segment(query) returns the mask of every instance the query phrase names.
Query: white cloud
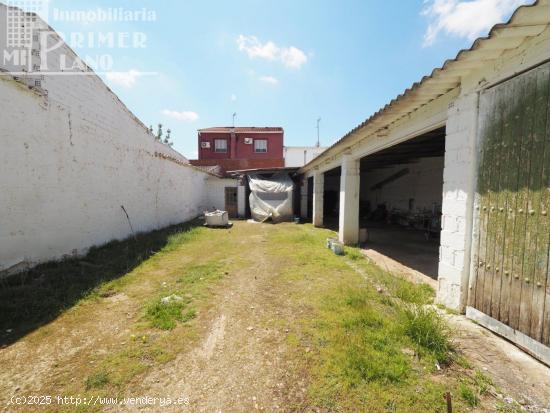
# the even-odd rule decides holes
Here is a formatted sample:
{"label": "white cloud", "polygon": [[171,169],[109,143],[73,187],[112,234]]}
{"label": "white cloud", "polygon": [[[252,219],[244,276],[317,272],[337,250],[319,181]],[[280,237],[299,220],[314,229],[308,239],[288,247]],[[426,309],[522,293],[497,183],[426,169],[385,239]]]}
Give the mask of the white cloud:
{"label": "white cloud", "polygon": [[429,46],[433,44],[440,33],[443,32],[453,36],[465,38],[472,40],[486,33],[495,24],[502,22],[518,7],[523,4],[533,3],[533,0],[472,0],[468,1],[450,0],[425,0],[425,7],[421,14],[430,18],[430,23],[424,36],[424,46]]}
{"label": "white cloud", "polygon": [[272,76],[261,76],[259,79],[263,82],[268,83],[274,85],[278,84],[278,79]]}
{"label": "white cloud", "polygon": [[305,53],[301,50],[293,46],[287,47],[280,47],[272,41],[268,41],[263,43],[255,36],[246,36],[242,34],[238,36],[237,41],[238,49],[246,53],[250,59],[258,58],[271,61],[279,61],[289,68],[299,69],[302,65],[306,63],[308,59]]}
{"label": "white cloud", "polygon": [[197,120],[198,120],[199,116],[196,112],[190,111],[175,111],[166,109],[162,111],[162,114],[168,117],[178,120],[189,122],[193,122]]}
{"label": "white cloud", "polygon": [[286,66],[292,68],[297,68],[299,69],[302,65],[306,63],[308,59],[303,51],[292,46],[286,49],[282,49],[281,54],[281,59]]}
{"label": "white cloud", "polygon": [[237,96],[234,94],[233,93],[230,97],[230,100],[233,102],[237,101]]}
{"label": "white cloud", "polygon": [[135,86],[138,78],[144,74],[136,70],[133,69],[127,72],[110,72],[106,74],[107,80],[115,84],[128,88]]}

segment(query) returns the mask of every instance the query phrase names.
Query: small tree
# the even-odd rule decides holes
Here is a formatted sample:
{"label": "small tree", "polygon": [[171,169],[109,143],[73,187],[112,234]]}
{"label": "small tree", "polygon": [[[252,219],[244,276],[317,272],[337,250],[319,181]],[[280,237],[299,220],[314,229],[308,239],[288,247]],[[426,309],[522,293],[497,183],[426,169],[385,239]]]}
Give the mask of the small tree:
{"label": "small tree", "polygon": [[171,147],[173,146],[173,142],[171,140],[171,129],[167,129],[167,134],[165,138],[163,143]]}
{"label": "small tree", "polygon": [[156,135],[153,131],[153,129],[152,124],[149,128],[149,132],[154,136],[155,140],[159,142],[169,146],[171,147],[175,144],[171,141],[171,129],[167,129],[166,133],[167,133],[163,140],[164,133],[163,130],[163,125],[159,123],[158,125],[158,129]]}
{"label": "small tree", "polygon": [[162,129],[163,125],[159,123],[158,126],[158,130],[156,138],[159,142],[162,142],[163,131]]}

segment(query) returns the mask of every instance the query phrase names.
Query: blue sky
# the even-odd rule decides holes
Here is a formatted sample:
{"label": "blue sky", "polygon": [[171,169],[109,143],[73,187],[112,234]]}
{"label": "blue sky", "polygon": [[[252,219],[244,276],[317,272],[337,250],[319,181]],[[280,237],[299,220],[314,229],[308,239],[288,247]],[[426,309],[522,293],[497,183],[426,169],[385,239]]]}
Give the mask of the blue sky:
{"label": "blue sky", "polygon": [[[528,0],[389,0],[385,1],[367,0],[271,0],[196,1],[156,0],[98,0],[94,1],[50,0],[50,25],[62,33],[139,32],[146,34],[146,48],[74,48],[80,56],[112,55],[115,70],[122,73],[102,76],[128,107],[147,125],[161,123],[171,128],[175,149],[192,158],[196,156],[196,129],[205,127],[231,125],[232,113],[237,112],[236,126],[284,126],[286,145],[314,145],[316,138],[316,118],[321,117],[321,144],[328,146],[446,59],[455,57],[459,49],[469,47],[476,36],[486,34],[493,24],[508,18],[515,8]],[[52,19],[53,10],[94,10],[98,8],[136,10],[144,8],[155,13],[156,21],[124,22],[66,22]]]}

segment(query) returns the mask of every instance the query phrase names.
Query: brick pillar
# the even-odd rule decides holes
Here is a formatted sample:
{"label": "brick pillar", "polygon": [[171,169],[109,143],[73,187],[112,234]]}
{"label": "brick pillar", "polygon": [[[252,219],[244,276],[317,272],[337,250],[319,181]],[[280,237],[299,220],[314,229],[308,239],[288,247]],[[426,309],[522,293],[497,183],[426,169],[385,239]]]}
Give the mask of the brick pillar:
{"label": "brick pillar", "polygon": [[475,194],[475,183],[477,175],[476,150],[477,140],[478,94],[472,94],[458,97],[449,107],[446,129],[445,157],[442,214],[442,222],[437,301],[442,304],[458,311],[464,312],[467,300],[470,269],[470,254],[472,237],[473,217],[473,206]]}
{"label": "brick pillar", "polygon": [[342,161],[340,187],[339,227],[339,240],[347,245],[357,244],[359,231],[359,203],[360,169],[359,160],[350,158],[350,155],[344,155]]}
{"label": "brick pillar", "polygon": [[319,172],[315,172],[314,176],[313,201],[313,222],[314,226],[319,227],[323,226],[323,216],[324,194],[324,174]]}

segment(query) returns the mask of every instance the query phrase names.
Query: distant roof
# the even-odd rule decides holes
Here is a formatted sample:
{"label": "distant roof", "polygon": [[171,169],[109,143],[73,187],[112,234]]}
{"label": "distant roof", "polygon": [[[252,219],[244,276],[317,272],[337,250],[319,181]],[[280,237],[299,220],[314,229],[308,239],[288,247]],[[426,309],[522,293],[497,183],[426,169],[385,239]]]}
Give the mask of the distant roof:
{"label": "distant roof", "polygon": [[212,166],[204,165],[193,165],[197,168],[201,170],[218,176],[222,176],[223,174],[220,165],[210,165]]}
{"label": "distant roof", "polygon": [[221,133],[228,133],[232,132],[239,133],[251,133],[274,132],[282,132],[284,131],[282,127],[212,127],[210,128],[206,128],[197,130],[200,132]]}
{"label": "distant roof", "polygon": [[239,170],[227,171],[228,176],[229,175],[243,175],[247,173],[266,173],[287,172],[292,173],[297,171],[300,167],[274,167],[272,168],[259,168]]}

